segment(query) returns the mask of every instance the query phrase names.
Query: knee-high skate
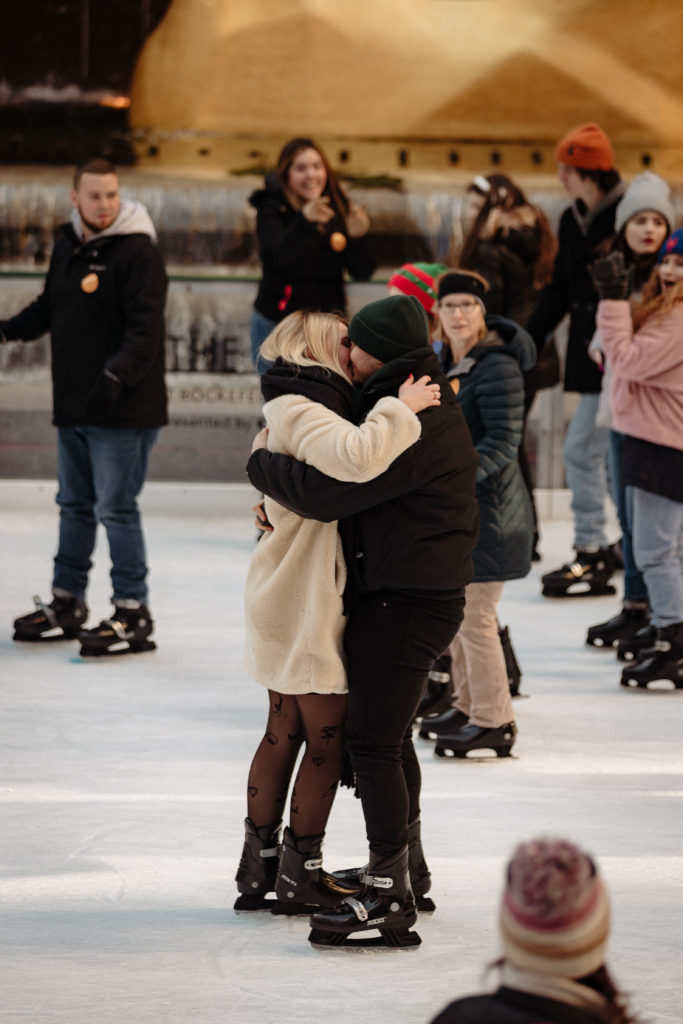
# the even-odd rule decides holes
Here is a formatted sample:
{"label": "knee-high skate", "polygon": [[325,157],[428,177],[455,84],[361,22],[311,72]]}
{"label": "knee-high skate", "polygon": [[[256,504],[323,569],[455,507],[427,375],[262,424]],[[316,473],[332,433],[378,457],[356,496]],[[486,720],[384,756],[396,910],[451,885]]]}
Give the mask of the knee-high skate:
{"label": "knee-high skate", "polygon": [[429,673],[424,693],[419,703],[415,718],[415,722],[420,722],[424,716],[432,714],[439,714],[450,706],[452,684],[451,675],[452,659],[449,653],[444,653],[434,663]]}
{"label": "knee-high skate", "polygon": [[14,640],[25,642],[41,642],[74,639],[78,636],[83,627],[88,615],[88,610],[85,602],[72,595],[55,596],[49,604],[44,603],[39,596],[34,596],[35,610],[14,620]]}
{"label": "knee-high skate", "polygon": [[498,632],[504,656],[509,689],[511,697],[515,697],[519,695],[522,676],[521,669],[516,656],[511,640],[508,626],[502,627],[499,625]]}
{"label": "knee-high skate", "polygon": [[275,899],[268,899],[266,895],[274,891],[280,853],[280,842],[281,822],[258,827],[248,818],[245,818],[245,838],[239,866],[235,878],[240,895],[234,905],[235,913],[240,913],[266,910],[270,911],[275,904]]}
{"label": "knee-high skate", "polygon": [[639,660],[622,669],[621,686],[628,687],[647,688],[652,681],[671,681],[676,689],[683,689],[683,622],[664,627],[657,627],[657,637],[653,646],[642,651]]}
{"label": "knee-high skate", "polygon": [[570,597],[608,595],[614,594],[617,590],[608,582],[616,568],[613,553],[606,547],[593,551],[576,549],[576,559],[554,571],[543,575],[541,579],[543,596],[552,597]]}
{"label": "knee-high skate", "polygon": [[272,908],[272,914],[309,916],[322,908],[331,908],[339,905],[345,897],[359,895],[363,885],[356,879],[341,879],[323,870],[322,845],[324,834],[296,838],[289,828],[285,827],[275,886],[277,901]]}
{"label": "knee-high skate", "polygon": [[[359,897],[346,897],[338,908],[312,915],[309,942],[318,950],[340,949],[359,951],[370,949],[411,949],[422,943],[419,935],[411,929],[417,918],[416,905],[410,885],[408,867],[408,846],[397,854],[384,858],[371,852],[367,872],[361,877],[365,887]],[[351,938],[357,932],[363,933],[360,937]],[[378,930],[379,935],[364,934]]]}
{"label": "knee-high skate", "polygon": [[84,657],[93,657],[105,655],[117,655],[150,651],[156,649],[156,643],[149,638],[153,631],[154,625],[148,608],[141,604],[134,608],[115,605],[114,614],[109,618],[101,621],[99,625],[91,629],[81,630],[79,637],[81,644],[80,654]]}

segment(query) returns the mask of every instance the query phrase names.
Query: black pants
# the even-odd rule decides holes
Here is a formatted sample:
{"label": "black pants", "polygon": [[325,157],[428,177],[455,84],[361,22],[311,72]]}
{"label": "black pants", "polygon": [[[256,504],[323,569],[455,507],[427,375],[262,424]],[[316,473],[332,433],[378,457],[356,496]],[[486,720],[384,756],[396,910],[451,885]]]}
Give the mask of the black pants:
{"label": "black pants", "polygon": [[409,823],[419,815],[421,774],[412,739],[412,725],[431,665],[451,642],[463,618],[464,592],[448,600],[418,599],[398,593],[383,593],[363,598],[351,612],[345,633],[349,689],[349,706],[346,730],[346,743],[355,773],[371,851],[383,857],[393,855],[407,845]]}

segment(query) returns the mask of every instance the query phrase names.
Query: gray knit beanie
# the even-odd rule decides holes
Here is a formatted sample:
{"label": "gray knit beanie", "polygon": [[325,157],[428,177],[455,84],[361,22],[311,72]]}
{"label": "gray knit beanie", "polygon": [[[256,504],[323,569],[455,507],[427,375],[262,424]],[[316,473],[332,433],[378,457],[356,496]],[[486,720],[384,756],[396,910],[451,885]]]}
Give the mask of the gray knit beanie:
{"label": "gray knit beanie", "polygon": [[616,209],[615,224],[616,232],[620,231],[629,220],[638,213],[649,210],[659,213],[667,222],[669,233],[674,228],[675,214],[671,199],[669,186],[661,177],[650,171],[645,171],[634,178],[630,183]]}

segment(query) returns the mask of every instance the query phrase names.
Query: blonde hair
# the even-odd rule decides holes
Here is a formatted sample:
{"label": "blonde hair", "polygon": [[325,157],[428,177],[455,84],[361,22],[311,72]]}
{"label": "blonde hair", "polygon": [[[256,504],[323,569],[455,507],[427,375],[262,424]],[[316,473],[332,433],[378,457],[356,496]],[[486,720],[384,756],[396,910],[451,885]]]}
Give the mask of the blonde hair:
{"label": "blonde hair", "polygon": [[348,377],[342,368],[336,345],[331,346],[332,352],[328,346],[330,334],[339,324],[345,325],[346,321],[342,317],[328,313],[301,311],[295,311],[283,319],[271,333],[260,347],[260,356],[266,360],[273,361],[279,358],[289,364],[296,366],[321,366],[343,377],[349,383]]}

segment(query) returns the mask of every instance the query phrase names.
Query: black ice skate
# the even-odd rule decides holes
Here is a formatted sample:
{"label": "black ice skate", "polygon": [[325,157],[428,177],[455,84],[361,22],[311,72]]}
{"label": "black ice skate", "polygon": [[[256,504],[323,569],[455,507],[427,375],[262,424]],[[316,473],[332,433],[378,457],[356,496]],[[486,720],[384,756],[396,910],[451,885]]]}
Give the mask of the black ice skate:
{"label": "black ice skate", "polygon": [[131,653],[139,653],[156,649],[156,644],[149,638],[154,626],[149,610],[144,604],[131,609],[115,605],[115,611],[111,618],[103,620],[97,627],[81,631],[78,636],[81,643],[80,655],[84,657],[93,657],[107,655],[119,655]]}
{"label": "black ice skate", "polygon": [[419,731],[419,737],[423,739],[434,740],[441,734],[449,734],[455,731],[464,725],[468,723],[469,719],[463,712],[454,707],[452,707],[441,714],[425,716],[422,720]]}
{"label": "black ice skate", "polygon": [[501,627],[499,624],[498,632],[504,655],[509,688],[511,697],[515,697],[519,695],[522,676],[520,667],[516,657],[509,633],[509,626]]}
{"label": "black ice skate", "polygon": [[[430,914],[434,912],[436,907],[432,898],[427,895],[431,888],[431,874],[427,865],[421,841],[421,822],[419,817],[409,824],[408,830],[409,843],[408,847],[409,865],[409,879],[418,912]],[[351,884],[355,883],[362,884],[361,879],[369,872],[369,864],[365,866],[339,870],[333,873],[334,877],[342,882]]]}
{"label": "black ice skate", "polygon": [[549,597],[569,597],[611,595],[617,591],[608,581],[615,570],[614,557],[609,548],[601,548],[594,552],[577,549],[575,562],[564,565],[559,569],[542,576],[542,595]]}
{"label": "black ice skate", "polygon": [[653,647],[643,650],[639,660],[622,670],[621,685],[627,687],[647,688],[649,683],[657,681],[671,681],[676,689],[683,689],[683,622],[664,627],[657,627],[657,638]]}
{"label": "black ice skate", "polygon": [[649,623],[649,610],[646,603],[635,605],[624,606],[619,614],[605,621],[590,627],[587,632],[586,644],[597,647],[604,647],[611,648],[620,641],[630,639],[641,629]]}
{"label": "black ice skate", "polygon": [[[419,934],[410,930],[417,920],[417,911],[408,876],[408,847],[385,860],[372,852],[367,872],[361,877],[365,887],[358,897],[347,897],[337,909],[312,915],[309,941],[314,948],[321,950],[338,949],[360,951],[371,949],[412,949],[421,944]],[[350,938],[353,933],[379,931],[379,935]]]}
{"label": "black ice skate", "polygon": [[245,818],[245,839],[236,878],[237,886],[240,895],[233,906],[236,913],[270,910],[275,906],[275,899],[267,899],[267,894],[274,891],[280,852],[280,840],[281,822],[257,828],[250,819]]}
{"label": "black ice skate", "polygon": [[638,630],[630,637],[620,639],[617,644],[617,659],[625,662],[638,661],[643,651],[654,646],[657,638],[657,632],[655,627],[648,623]]}
{"label": "black ice skate", "polygon": [[325,834],[296,838],[289,828],[285,828],[275,886],[277,901],[272,908],[272,913],[278,915],[304,915],[309,916],[322,908],[338,907],[345,897],[359,895],[363,887],[359,880],[350,878],[342,880],[322,869],[322,842]]}
{"label": "black ice skate", "polygon": [[41,642],[72,639],[77,637],[87,619],[88,609],[83,601],[73,596],[55,596],[49,604],[45,604],[38,596],[34,596],[35,611],[14,620],[14,640],[26,642]]}
{"label": "black ice skate", "polygon": [[486,751],[493,751],[498,758],[508,757],[515,740],[517,730],[515,723],[511,722],[496,728],[488,728],[475,725],[471,722],[450,734],[437,736],[435,754],[440,757],[465,759],[469,753],[475,753],[481,758]]}
{"label": "black ice skate", "polygon": [[416,723],[420,721],[426,714],[439,714],[449,707],[451,699],[451,669],[452,659],[449,654],[442,654],[434,663],[429,673],[425,690],[418,706],[415,718]]}

